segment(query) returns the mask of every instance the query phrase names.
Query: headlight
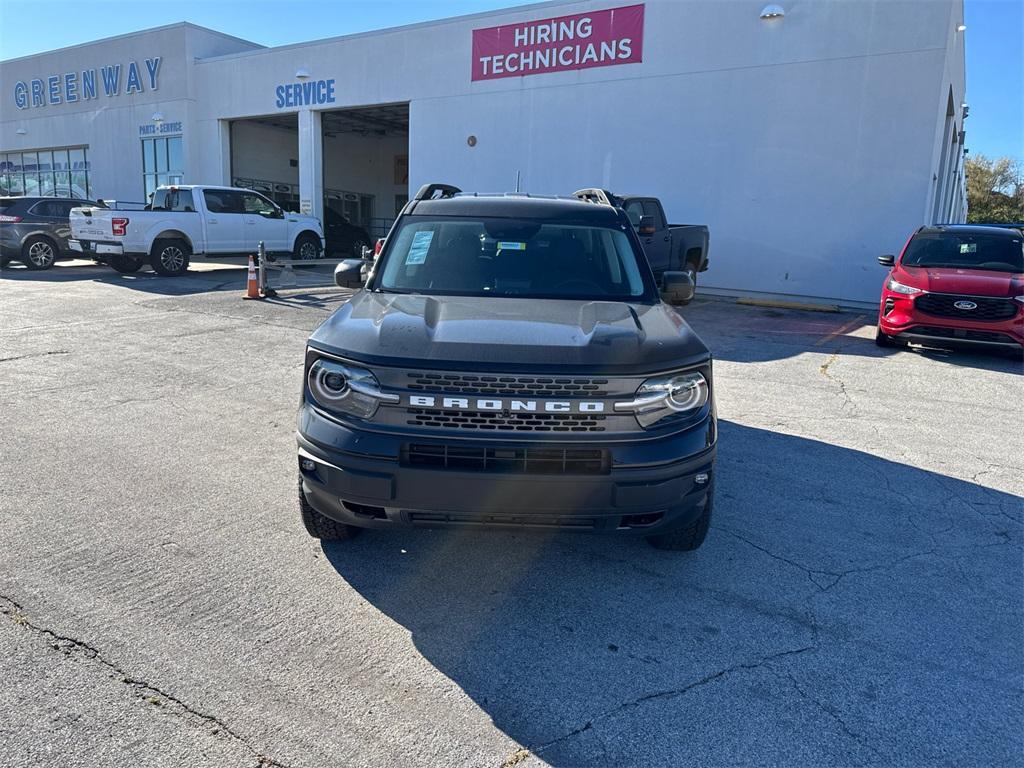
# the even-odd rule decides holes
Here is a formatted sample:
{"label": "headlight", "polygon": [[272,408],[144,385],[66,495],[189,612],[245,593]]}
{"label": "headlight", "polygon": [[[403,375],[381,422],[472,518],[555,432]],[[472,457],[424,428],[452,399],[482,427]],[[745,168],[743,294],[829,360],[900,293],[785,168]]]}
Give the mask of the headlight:
{"label": "headlight", "polygon": [[900,283],[891,277],[890,277],[886,284],[886,288],[891,291],[902,294],[910,295],[922,292],[922,289],[917,288]]}
{"label": "headlight", "polygon": [[1020,295],[1015,297],[1015,300],[1021,303],[1024,303],[1024,295]]}
{"label": "headlight", "polygon": [[707,380],[698,370],[685,373],[649,379],[641,385],[632,401],[615,403],[615,411],[633,411],[640,425],[646,428],[668,417],[692,413],[700,409],[707,403],[709,392]]}
{"label": "headlight", "polygon": [[366,419],[370,418],[375,414],[380,402],[398,403],[399,396],[388,394],[382,392],[376,379],[370,371],[355,366],[324,358],[319,358],[310,367],[307,379],[308,388],[314,403],[327,410],[341,414]]}

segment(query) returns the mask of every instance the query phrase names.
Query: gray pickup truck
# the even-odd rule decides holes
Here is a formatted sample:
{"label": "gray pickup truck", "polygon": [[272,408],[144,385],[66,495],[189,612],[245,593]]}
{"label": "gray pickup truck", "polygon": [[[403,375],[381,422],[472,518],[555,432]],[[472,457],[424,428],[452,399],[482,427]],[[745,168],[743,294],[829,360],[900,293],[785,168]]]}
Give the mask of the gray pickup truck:
{"label": "gray pickup truck", "polygon": [[580,199],[612,205],[623,210],[636,231],[655,277],[659,282],[664,273],[670,271],[687,271],[695,287],[697,282],[697,273],[708,269],[709,231],[707,226],[694,224],[682,225],[668,223],[659,198],[647,196],[619,195],[600,189],[582,189],[573,194]]}

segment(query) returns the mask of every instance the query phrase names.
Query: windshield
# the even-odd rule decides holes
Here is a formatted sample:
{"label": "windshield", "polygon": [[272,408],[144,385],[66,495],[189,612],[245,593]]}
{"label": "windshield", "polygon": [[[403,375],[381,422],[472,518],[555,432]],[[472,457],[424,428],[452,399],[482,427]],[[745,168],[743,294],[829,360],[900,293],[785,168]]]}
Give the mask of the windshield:
{"label": "windshield", "polygon": [[901,262],[903,267],[928,267],[977,269],[1013,273],[1024,273],[1024,251],[1022,247],[1022,238],[999,235],[945,232],[941,233],[927,233],[916,235],[909,244]]}
{"label": "windshield", "polygon": [[572,299],[640,299],[651,295],[629,239],[623,231],[609,228],[505,218],[414,218],[407,219],[399,231],[391,236],[384,266],[377,287],[386,291],[415,293]]}

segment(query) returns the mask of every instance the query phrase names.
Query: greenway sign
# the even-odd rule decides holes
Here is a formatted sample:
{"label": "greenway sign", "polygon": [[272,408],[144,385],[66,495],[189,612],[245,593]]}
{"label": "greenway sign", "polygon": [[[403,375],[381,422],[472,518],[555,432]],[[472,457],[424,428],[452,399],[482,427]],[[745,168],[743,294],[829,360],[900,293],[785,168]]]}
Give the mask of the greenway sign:
{"label": "greenway sign", "polygon": [[15,82],[13,90],[14,105],[19,109],[39,108],[52,105],[94,100],[103,97],[115,97],[157,90],[161,57],[145,58],[142,65],[135,61],[130,61],[125,65],[120,63]]}

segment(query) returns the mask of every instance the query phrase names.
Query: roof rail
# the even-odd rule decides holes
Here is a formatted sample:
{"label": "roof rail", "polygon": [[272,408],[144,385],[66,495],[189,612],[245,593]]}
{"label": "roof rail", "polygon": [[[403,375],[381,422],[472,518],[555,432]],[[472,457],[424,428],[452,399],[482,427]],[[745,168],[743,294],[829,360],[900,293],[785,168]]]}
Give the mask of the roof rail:
{"label": "roof rail", "polygon": [[435,193],[440,192],[440,199],[449,198],[463,191],[455,186],[441,183],[425,184],[419,189],[413,198],[413,202],[417,202],[430,199],[434,199]]}
{"label": "roof rail", "polygon": [[585,188],[577,191],[573,193],[573,197],[582,201],[611,206],[616,208],[615,195],[607,190],[595,188]]}

